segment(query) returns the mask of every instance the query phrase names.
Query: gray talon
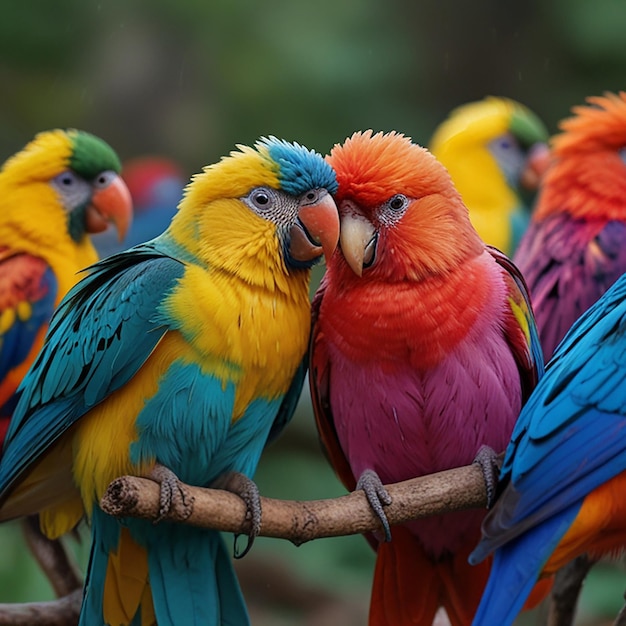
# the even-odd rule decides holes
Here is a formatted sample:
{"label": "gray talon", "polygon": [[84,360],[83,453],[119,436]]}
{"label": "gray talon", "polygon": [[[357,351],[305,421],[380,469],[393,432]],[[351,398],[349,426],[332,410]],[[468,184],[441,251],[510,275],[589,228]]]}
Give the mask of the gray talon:
{"label": "gray talon", "polygon": [[189,493],[183,484],[171,470],[158,462],[147,476],[156,482],[160,485],[159,511],[152,523],[156,524],[164,519],[172,510],[176,510],[182,519],[187,519],[191,514],[193,510],[194,497]]}
{"label": "gray talon", "polygon": [[257,485],[248,477],[238,472],[228,472],[217,479],[212,485],[212,487],[222,489],[238,495],[244,502],[246,506],[246,515],[245,519],[250,523],[250,531],[247,537],[247,546],[240,552],[238,548],[238,542],[239,534],[235,534],[234,541],[233,556],[237,559],[243,558],[251,549],[255,539],[260,533],[262,516],[260,496]]}
{"label": "gray talon", "polygon": [[479,449],[472,463],[478,465],[481,469],[485,483],[487,495],[487,508],[491,508],[495,502],[497,485],[498,485],[500,469],[502,464],[502,455],[497,455],[493,449],[483,444]]}
{"label": "gray talon", "polygon": [[391,505],[392,499],[383,484],[377,473],[374,470],[368,469],[362,473],[357,482],[356,489],[363,490],[369,503],[371,508],[379,519],[383,527],[386,542],[391,541],[391,531],[389,522],[382,506]]}

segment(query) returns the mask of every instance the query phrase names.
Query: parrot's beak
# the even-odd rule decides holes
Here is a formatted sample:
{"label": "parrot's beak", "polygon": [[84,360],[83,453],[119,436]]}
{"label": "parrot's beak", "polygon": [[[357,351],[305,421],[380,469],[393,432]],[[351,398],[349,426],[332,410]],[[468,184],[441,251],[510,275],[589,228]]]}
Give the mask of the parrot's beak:
{"label": "parrot's beak", "polygon": [[[342,253],[348,264],[355,274],[362,277],[363,269],[372,265],[375,260],[378,234],[373,224],[359,213],[348,210],[341,218],[341,229],[340,240]],[[346,210],[346,206],[342,206],[342,210]]]}
{"label": "parrot's beak", "polygon": [[324,189],[316,189],[304,194],[300,206],[297,223],[292,226],[290,232],[290,238],[289,253],[295,260],[303,262],[311,261],[319,257],[323,254],[326,259],[330,259],[339,242],[339,219],[337,207],[331,195]]}
{"label": "parrot's beak", "polygon": [[544,143],[537,143],[532,146],[529,151],[525,167],[520,178],[520,182],[522,187],[530,191],[536,191],[539,187],[544,176],[550,165],[551,159],[550,148]]}
{"label": "parrot's beak", "polygon": [[97,233],[106,230],[111,221],[117,229],[119,241],[123,241],[132,220],[133,206],[130,191],[120,176],[115,175],[107,186],[97,190],[93,195],[86,216],[86,228],[89,233]]}

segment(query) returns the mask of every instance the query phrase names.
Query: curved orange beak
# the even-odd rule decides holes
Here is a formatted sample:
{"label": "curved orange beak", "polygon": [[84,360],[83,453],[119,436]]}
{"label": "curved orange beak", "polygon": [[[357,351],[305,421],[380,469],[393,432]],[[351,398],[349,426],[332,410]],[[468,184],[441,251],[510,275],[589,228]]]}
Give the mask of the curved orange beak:
{"label": "curved orange beak", "polygon": [[304,194],[300,206],[297,223],[290,228],[290,239],[289,252],[295,260],[305,262],[314,260],[323,254],[327,261],[331,257],[339,242],[339,219],[337,207],[330,193],[325,189],[316,189]]}
{"label": "curved orange beak", "polygon": [[520,182],[522,187],[530,191],[536,191],[539,187],[550,165],[551,159],[551,155],[549,147],[544,143],[537,143],[530,147],[524,170],[520,178]]}
{"label": "curved orange beak", "polygon": [[341,250],[346,261],[355,274],[362,276],[364,267],[369,267],[375,260],[377,241],[377,231],[372,223],[359,213],[351,210],[344,212],[349,203],[342,205],[341,232],[340,238]]}
{"label": "curved orange beak", "polygon": [[107,186],[96,191],[93,195],[86,214],[86,228],[89,233],[96,233],[104,231],[108,227],[109,223],[113,223],[118,232],[119,241],[123,240],[132,221],[133,207],[130,191],[120,176],[116,174]]}

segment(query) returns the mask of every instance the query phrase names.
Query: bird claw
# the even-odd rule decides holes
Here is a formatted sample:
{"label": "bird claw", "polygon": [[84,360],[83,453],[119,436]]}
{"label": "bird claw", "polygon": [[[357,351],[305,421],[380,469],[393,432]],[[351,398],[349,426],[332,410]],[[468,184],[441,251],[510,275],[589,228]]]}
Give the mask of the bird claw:
{"label": "bird claw", "polygon": [[375,470],[367,469],[362,473],[357,482],[356,489],[363,490],[370,505],[373,511],[379,519],[383,527],[384,531],[385,541],[387,542],[391,541],[391,531],[389,522],[382,506],[387,506],[392,503],[392,499]]}
{"label": "bird claw", "polygon": [[487,495],[487,508],[491,508],[495,502],[496,496],[496,489],[498,484],[500,471],[503,460],[503,455],[497,455],[493,449],[486,445],[482,445],[479,449],[472,463],[478,465],[481,469],[485,483]]}
{"label": "bird claw", "polygon": [[238,544],[238,540],[241,534],[235,534],[234,541],[233,555],[235,559],[243,558],[251,549],[255,539],[260,534],[262,513],[261,508],[260,494],[257,485],[249,478],[243,474],[238,472],[228,472],[217,479],[212,485],[212,487],[222,489],[238,495],[244,502],[246,506],[246,513],[245,520],[250,524],[250,530],[247,536],[247,543],[243,551],[239,551]]}
{"label": "bird claw", "polygon": [[190,516],[193,510],[194,496],[190,494],[186,487],[178,478],[175,473],[165,466],[157,463],[147,476],[160,485],[159,511],[152,523],[156,524],[166,518],[171,511],[176,511],[177,515],[180,519],[185,520]]}

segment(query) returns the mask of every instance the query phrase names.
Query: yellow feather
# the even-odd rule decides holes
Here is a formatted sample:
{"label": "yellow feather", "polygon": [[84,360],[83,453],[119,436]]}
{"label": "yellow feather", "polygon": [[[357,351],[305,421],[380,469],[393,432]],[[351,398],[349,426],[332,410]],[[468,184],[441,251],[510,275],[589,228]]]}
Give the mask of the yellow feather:
{"label": "yellow feather", "polygon": [[16,310],[18,319],[23,322],[27,321],[31,317],[32,313],[32,307],[30,303],[25,301],[17,303],[17,308]]}
{"label": "yellow feather", "polygon": [[508,213],[516,207],[517,199],[501,172],[495,160],[486,147],[487,142],[507,132],[513,112],[519,104],[507,99],[491,97],[456,108],[436,130],[430,142],[431,152],[448,170],[469,211],[471,223],[484,241],[502,250],[507,250],[511,237],[511,227]]}
{"label": "yellow feather", "polygon": [[273,399],[285,393],[289,383],[306,349],[310,322],[307,277],[305,271],[292,278],[291,290],[288,294],[281,290],[269,291],[256,285],[233,280],[226,272],[207,272],[197,267],[189,267],[167,304],[176,318],[183,321],[183,332],[195,337],[198,354],[191,355],[190,361],[201,363],[206,372],[215,374],[225,381],[231,380],[238,383],[234,420],[238,419],[252,399],[258,397]]}
{"label": "yellow feather", "polygon": [[43,534],[52,539],[56,539],[67,533],[76,527],[85,515],[85,511],[82,500],[77,492],[74,498],[65,502],[61,505],[51,507],[40,512],[40,528]]}
{"label": "yellow feather", "polygon": [[0,176],[10,184],[21,185],[32,182],[47,181],[59,173],[68,165],[72,152],[72,146],[68,134],[61,130],[52,130],[39,133],[25,148],[8,159],[0,171]]}
{"label": "yellow feather", "polygon": [[129,460],[129,445],[137,439],[135,424],[136,417],[143,408],[145,400],[151,397],[158,391],[159,381],[171,363],[183,353],[187,347],[178,334],[173,332],[167,334],[157,346],[148,359],[127,384],[110,395],[80,419],[75,428],[74,447],[75,453],[73,470],[76,482],[80,487],[81,493],[88,515],[91,515],[93,504],[99,501],[111,481],[124,474],[145,475],[151,468],[152,463],[138,468]]}
{"label": "yellow feather", "polygon": [[[142,624],[149,624],[154,623],[154,615],[150,620],[149,616],[152,609],[152,601],[148,581],[148,563],[146,550],[134,542],[127,528],[122,527],[117,551],[113,551],[109,555],[104,587],[103,607],[104,611],[104,622],[109,625],[117,625],[130,624],[140,604],[142,605]],[[149,609],[148,616],[144,614]]]}
{"label": "yellow feather", "polygon": [[184,197],[180,204],[180,209],[196,214],[205,206],[214,200],[240,198],[247,194],[253,187],[262,186],[279,187],[279,165],[269,157],[267,149],[261,147],[258,151],[246,146],[240,146],[238,151],[233,151],[229,157],[225,157],[221,160],[204,168],[202,173],[195,175],[192,180],[186,188]]}
{"label": "yellow feather", "polygon": [[522,330],[525,336],[527,343],[530,344],[531,342],[529,322],[528,315],[529,315],[528,310],[524,309],[519,305],[511,298],[509,298],[509,304],[517,322]]}
{"label": "yellow feather", "polygon": [[0,335],[4,334],[12,327],[15,322],[16,317],[16,313],[15,309],[10,309],[8,308],[0,313]]}

